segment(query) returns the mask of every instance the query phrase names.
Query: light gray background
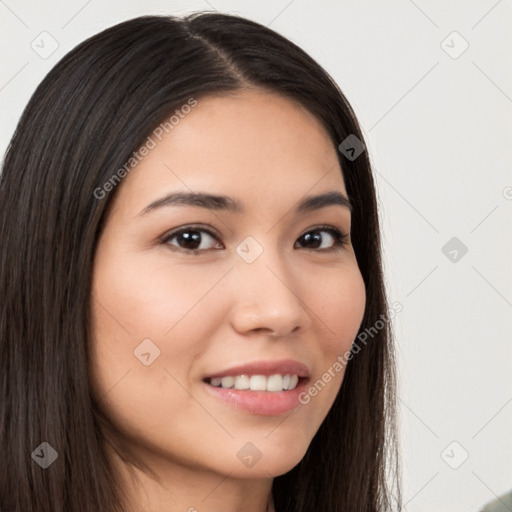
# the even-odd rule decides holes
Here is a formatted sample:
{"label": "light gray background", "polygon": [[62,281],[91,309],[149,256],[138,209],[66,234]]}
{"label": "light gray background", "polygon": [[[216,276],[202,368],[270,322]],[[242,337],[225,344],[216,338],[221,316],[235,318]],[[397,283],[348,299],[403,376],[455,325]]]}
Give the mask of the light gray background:
{"label": "light gray background", "polygon": [[[404,501],[409,512],[474,511],[512,488],[512,382],[510,377],[512,292],[512,217],[511,128],[512,122],[511,1],[455,1],[397,0],[384,2],[352,1],[174,1],[32,1],[0,0],[0,113],[0,149],[3,154],[20,115],[34,89],[54,64],[80,41],[115,23],[143,14],[177,14],[199,10],[215,10],[239,14],[264,24],[287,36],[317,59],[339,84],[353,106],[361,122],[375,170],[384,238],[385,264],[390,300],[404,304],[394,323],[399,355],[400,392]],[[442,247],[455,236],[469,249],[466,255],[443,254]],[[50,56],[39,54],[52,50],[47,31],[59,46]],[[455,470],[466,455],[470,457]]]}

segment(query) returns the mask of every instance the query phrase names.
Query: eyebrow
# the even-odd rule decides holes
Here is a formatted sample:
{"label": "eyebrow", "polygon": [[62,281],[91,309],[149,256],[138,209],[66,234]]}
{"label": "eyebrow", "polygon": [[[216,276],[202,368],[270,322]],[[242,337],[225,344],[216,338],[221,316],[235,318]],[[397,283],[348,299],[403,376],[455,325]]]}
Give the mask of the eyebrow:
{"label": "eyebrow", "polygon": [[[245,209],[239,201],[231,197],[200,192],[176,192],[167,195],[153,202],[143,209],[139,215],[144,215],[163,207],[178,206],[192,206],[221,211],[227,211],[235,213],[244,213]],[[332,190],[313,196],[309,196],[303,199],[298,205],[295,210],[296,213],[302,213],[314,211],[326,207],[335,205],[347,208],[351,213],[354,207],[348,197],[337,191]]]}

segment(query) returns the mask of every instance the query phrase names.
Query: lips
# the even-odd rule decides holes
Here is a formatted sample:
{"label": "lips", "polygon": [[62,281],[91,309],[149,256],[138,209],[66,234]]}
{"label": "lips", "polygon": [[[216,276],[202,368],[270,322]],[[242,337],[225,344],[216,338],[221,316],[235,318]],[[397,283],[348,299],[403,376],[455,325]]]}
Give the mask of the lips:
{"label": "lips", "polygon": [[208,375],[205,380],[210,380],[214,378],[230,377],[235,377],[241,375],[253,376],[254,375],[262,375],[268,377],[275,374],[286,375],[296,375],[300,378],[309,378],[310,372],[309,368],[304,364],[294,360],[286,359],[287,360],[265,361],[258,361],[236,366]]}
{"label": "lips", "polygon": [[[274,361],[259,361],[232,367],[212,374],[204,379],[205,391],[225,403],[253,414],[268,416],[279,415],[290,411],[300,405],[299,396],[304,390],[310,378],[310,370],[306,365],[294,360],[289,359]],[[240,385],[241,381],[245,381],[245,385]]]}

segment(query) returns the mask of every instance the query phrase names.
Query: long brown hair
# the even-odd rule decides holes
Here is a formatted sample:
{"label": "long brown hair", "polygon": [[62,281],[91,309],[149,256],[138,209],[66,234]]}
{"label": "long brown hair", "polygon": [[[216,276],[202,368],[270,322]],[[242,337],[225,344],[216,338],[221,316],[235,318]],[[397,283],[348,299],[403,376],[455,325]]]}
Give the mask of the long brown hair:
{"label": "long brown hair", "polygon": [[[40,84],[25,109],[7,151],[0,180],[0,450],[0,511],[37,512],[122,512],[119,484],[101,447],[106,421],[93,399],[88,378],[92,263],[98,235],[116,188],[98,198],[96,193],[130,158],[156,126],[190,98],[239,90],[249,86],[262,87],[298,101],[322,121],[336,149],[351,134],[365,143],[352,108],[329,74],[295,44],[264,26],[237,16],[209,13],[195,13],[181,18],[169,16],[144,16],[120,23],[82,42],[60,60]],[[353,160],[338,152],[347,192],[354,206],[352,214],[352,243],[366,287],[367,302],[360,333],[372,328],[377,331],[348,364],[341,390],[301,462],[287,473],[274,479],[273,494],[277,512],[348,511],[371,512],[401,509],[397,448],[395,370],[390,322],[378,330],[374,326],[388,311],[382,271],[379,220],[370,160],[366,151]],[[31,453],[45,441],[59,454],[57,460],[45,470],[35,463]]]}

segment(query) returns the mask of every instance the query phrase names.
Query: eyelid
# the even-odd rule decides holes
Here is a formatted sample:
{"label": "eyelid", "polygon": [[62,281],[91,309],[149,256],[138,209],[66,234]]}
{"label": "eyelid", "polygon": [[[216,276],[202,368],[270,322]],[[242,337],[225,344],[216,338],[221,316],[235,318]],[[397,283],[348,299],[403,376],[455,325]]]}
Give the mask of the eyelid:
{"label": "eyelid", "polygon": [[184,231],[190,230],[194,230],[206,232],[206,233],[220,241],[221,235],[215,230],[209,226],[207,227],[203,225],[199,224],[184,224],[186,225],[176,227],[170,230],[160,237],[160,241],[164,242],[180,233]]}
{"label": "eyelid", "polygon": [[321,225],[316,225],[309,228],[304,231],[299,237],[312,231],[322,231],[322,230],[339,232],[342,238],[348,237],[350,233],[347,233],[342,229],[333,225],[325,224]]}

